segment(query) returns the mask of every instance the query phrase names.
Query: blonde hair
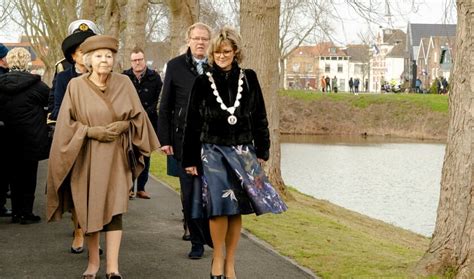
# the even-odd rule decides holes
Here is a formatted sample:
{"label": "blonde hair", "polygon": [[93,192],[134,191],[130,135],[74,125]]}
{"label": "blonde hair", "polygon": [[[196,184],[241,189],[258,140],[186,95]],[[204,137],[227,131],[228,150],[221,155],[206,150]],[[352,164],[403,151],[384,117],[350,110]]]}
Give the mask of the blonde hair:
{"label": "blonde hair", "polygon": [[213,56],[214,52],[220,50],[221,46],[225,42],[229,43],[234,51],[235,55],[234,58],[236,62],[240,64],[243,60],[244,56],[242,52],[242,40],[240,35],[234,28],[227,26],[222,27],[217,33],[215,33],[211,41],[210,45],[208,49],[208,60],[210,65],[212,65],[214,61],[214,57]]}
{"label": "blonde hair", "polygon": [[29,51],[25,48],[21,47],[15,47],[9,51],[6,57],[7,63],[9,67],[11,70],[26,71],[29,69],[29,65],[31,61],[31,55]]}
{"label": "blonde hair", "polygon": [[[83,55],[83,63],[88,72],[91,73],[92,71],[92,65],[91,60],[92,56],[95,52],[96,51],[101,49],[97,49],[97,50],[90,51],[84,54]],[[115,66],[116,58],[116,52],[114,52],[111,50],[112,51],[113,63]]]}
{"label": "blonde hair", "polygon": [[212,33],[211,27],[210,27],[206,24],[201,22],[197,22],[192,25],[188,27],[186,34],[185,42],[186,41],[188,41],[190,39],[191,33],[194,29],[203,29],[207,31],[210,38]]}

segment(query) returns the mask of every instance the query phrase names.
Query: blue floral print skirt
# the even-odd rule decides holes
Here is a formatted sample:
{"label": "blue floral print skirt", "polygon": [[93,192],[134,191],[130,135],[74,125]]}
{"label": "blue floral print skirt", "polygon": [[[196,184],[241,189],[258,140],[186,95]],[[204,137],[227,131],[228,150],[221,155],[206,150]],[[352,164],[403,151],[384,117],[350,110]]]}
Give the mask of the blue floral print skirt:
{"label": "blue floral print skirt", "polygon": [[211,144],[203,144],[201,154],[203,168],[202,185],[202,205],[206,212],[208,217],[255,213],[257,215],[268,213],[280,213],[286,211],[287,207],[269,181],[257,160],[253,145],[247,144],[248,145],[227,146]]}

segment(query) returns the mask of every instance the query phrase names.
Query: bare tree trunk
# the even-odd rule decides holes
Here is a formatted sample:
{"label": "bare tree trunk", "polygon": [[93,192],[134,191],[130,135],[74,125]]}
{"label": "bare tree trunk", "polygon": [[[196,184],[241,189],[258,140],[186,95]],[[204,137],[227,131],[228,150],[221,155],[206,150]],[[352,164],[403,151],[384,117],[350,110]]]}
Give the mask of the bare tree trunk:
{"label": "bare tree trunk", "polygon": [[241,33],[243,40],[243,48],[247,57],[245,66],[253,69],[257,72],[264,96],[265,100],[269,123],[271,142],[270,158],[266,166],[267,175],[272,183],[279,191],[284,196],[288,197],[288,193],[281,176],[280,163],[281,155],[280,144],[279,121],[278,98],[277,92],[278,88],[278,61],[280,54],[278,42],[279,36],[279,23],[280,1],[276,0],[261,1],[259,0],[242,0],[240,4],[240,17]]}
{"label": "bare tree trunk", "polygon": [[108,0],[110,1],[106,1],[105,11],[104,16],[105,17],[104,22],[104,28],[105,26],[104,34],[106,34],[116,37],[114,38],[119,38],[120,31],[121,9],[121,0]]}
{"label": "bare tree trunk", "polygon": [[83,0],[81,14],[81,19],[86,19],[94,21],[96,20],[96,0]]}
{"label": "bare tree trunk", "polygon": [[170,25],[170,41],[171,45],[170,50],[170,58],[179,55],[179,50],[185,43],[185,33],[188,27],[194,23],[198,20],[199,8],[199,0],[165,0],[169,8],[171,16]]}
{"label": "bare tree trunk", "polygon": [[148,0],[138,0],[134,1],[129,1],[127,8],[127,18],[125,32],[125,44],[123,50],[123,68],[126,69],[130,67],[130,63],[129,54],[134,47],[138,46],[144,49],[146,45],[145,36],[145,29],[148,11]]}
{"label": "bare tree trunk", "polygon": [[433,274],[439,274],[443,275],[448,272],[456,274],[456,278],[474,278],[474,219],[473,188],[474,184],[473,159],[472,152],[474,147],[473,128],[474,105],[472,96],[474,91],[474,57],[472,47],[474,32],[472,28],[474,21],[474,7],[472,1],[458,0],[457,5],[458,20],[456,38],[456,54],[454,62],[453,87],[449,102],[449,121],[448,140],[442,174],[441,188],[436,225],[430,247],[416,267],[417,272],[424,275]]}

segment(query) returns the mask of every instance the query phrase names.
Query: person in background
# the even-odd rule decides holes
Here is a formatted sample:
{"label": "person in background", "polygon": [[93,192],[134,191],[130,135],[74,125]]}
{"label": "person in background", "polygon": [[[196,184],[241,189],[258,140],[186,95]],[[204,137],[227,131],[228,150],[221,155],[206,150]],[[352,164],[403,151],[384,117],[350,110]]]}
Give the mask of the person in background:
{"label": "person in background", "polygon": [[180,183],[183,210],[185,222],[190,233],[192,246],[190,251],[187,256],[192,259],[198,259],[202,258],[204,251],[204,246],[209,230],[207,220],[199,219],[191,219],[191,209],[193,182],[195,178],[191,175],[187,174],[181,166],[182,154],[182,144],[184,133],[184,127],[190,94],[195,78],[208,69],[206,53],[208,47],[211,34],[211,28],[203,23],[198,22],[189,27],[186,34],[187,48],[187,52],[170,60],[167,65],[162,94],[159,108],[158,127],[158,137],[162,145],[161,150],[167,155],[173,155],[178,162],[178,172]]}
{"label": "person in background", "polygon": [[[49,116],[49,120],[51,120],[48,125],[53,125],[57,119],[60,108],[68,85],[71,79],[80,76],[88,71],[84,64],[82,51],[80,49],[80,44],[90,37],[95,35],[98,29],[94,23],[88,20],[81,20],[72,21],[68,29],[69,35],[62,41],[62,49],[65,60],[71,66],[59,72],[54,78],[53,93],[54,100],[53,104],[53,108]],[[71,218],[73,222],[74,229],[73,236],[73,241],[70,248],[71,253],[78,254],[83,252],[84,242],[84,236],[82,230],[80,229],[75,210],[72,207],[71,212]]]}
{"label": "person in background", "polygon": [[4,44],[0,43],[0,74],[3,74],[8,72],[9,71],[7,62],[6,57],[9,50]]}
{"label": "person in background", "polygon": [[334,78],[332,80],[332,89],[334,93],[337,93],[338,92],[338,88],[337,81],[338,81],[336,76],[334,76]]}
{"label": "person in background", "polygon": [[[59,220],[63,213],[74,207],[80,227],[85,235],[88,248],[88,266],[81,278],[95,278],[100,266],[99,246],[100,232],[105,231],[106,249],[106,278],[122,278],[119,272],[119,253],[122,236],[122,216],[128,209],[128,193],[133,175],[137,175],[144,169],[143,156],[150,156],[152,151],[159,149],[159,144],[152,126],[142,106],[130,79],[124,75],[112,72],[116,54],[118,49],[118,40],[113,37],[105,35],[98,35],[87,38],[81,45],[84,63],[90,72],[70,81],[60,109],[50,153],[48,170],[47,215],[48,221]],[[128,149],[136,150],[136,158],[139,163],[135,169],[128,162],[129,156]]]}
{"label": "person in background", "polygon": [[350,93],[355,93],[354,90],[354,81],[352,77],[351,76],[348,82],[350,91]]}
{"label": "person in background", "polygon": [[[6,207],[6,200],[8,195],[9,189],[10,184],[9,179],[10,178],[9,173],[10,173],[9,168],[10,165],[6,157],[7,156],[0,156],[0,217],[11,217],[12,211]],[[8,72],[8,66],[6,60],[6,56],[9,50],[4,45],[0,43],[0,75]],[[3,155],[7,147],[6,148],[5,136],[4,123],[2,119],[0,119],[0,148]]]}
{"label": "person in background", "polygon": [[[135,47],[130,54],[131,68],[122,72],[130,78],[134,85],[141,102],[153,126],[155,133],[157,130],[158,119],[157,110],[158,101],[161,90],[163,84],[159,74],[155,71],[147,67],[146,64],[145,55],[143,49]],[[145,163],[145,167],[144,169],[137,179],[137,190],[136,197],[144,199],[151,199],[150,195],[145,190],[145,184],[147,183],[148,179],[150,164],[150,157],[144,157]],[[134,197],[133,189],[129,196]]]}
{"label": "person in background", "polygon": [[40,76],[29,73],[29,65],[31,61],[31,56],[28,50],[24,48],[18,47],[9,51],[6,57],[7,62],[10,68],[9,72],[0,76],[0,118],[4,123],[2,136],[6,147],[0,157],[7,159],[9,164],[14,167],[9,168],[9,180],[11,191],[12,215],[12,223],[29,224],[40,222],[41,218],[33,213],[33,209],[37,179],[38,161],[48,158],[48,134],[46,122],[46,113],[44,109],[47,105],[48,100],[49,88],[46,84],[42,82]]}
{"label": "person in background", "polygon": [[323,93],[326,91],[326,81],[325,76],[322,76],[320,81],[321,87],[321,89]]}
{"label": "person in background", "polygon": [[329,93],[331,92],[331,78],[328,76],[330,75],[326,76],[325,80],[326,88],[326,92]]}
{"label": "person in background", "polygon": [[235,269],[235,255],[240,237],[242,222],[241,215],[254,213],[258,215],[266,213],[280,213],[288,209],[264,174],[262,164],[269,159],[270,142],[268,124],[263,96],[256,74],[253,70],[239,68],[243,58],[241,37],[233,28],[223,27],[212,39],[208,53],[211,69],[196,79],[191,93],[184,140],[182,165],[189,175],[202,176],[203,184],[202,191],[206,208],[206,214],[209,218],[212,241],[214,246],[210,278],[236,278]]}

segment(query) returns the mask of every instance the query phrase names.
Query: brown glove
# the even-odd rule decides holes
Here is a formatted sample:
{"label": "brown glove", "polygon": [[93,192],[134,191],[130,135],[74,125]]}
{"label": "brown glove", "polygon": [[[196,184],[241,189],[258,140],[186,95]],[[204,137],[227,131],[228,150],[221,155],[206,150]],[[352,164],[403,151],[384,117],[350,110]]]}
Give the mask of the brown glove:
{"label": "brown glove", "polygon": [[116,140],[119,135],[120,134],[116,132],[106,128],[107,127],[100,126],[96,126],[94,127],[89,127],[87,131],[87,136],[90,138],[97,140],[101,142],[110,142]]}
{"label": "brown glove", "polygon": [[107,125],[106,128],[107,130],[116,132],[116,133],[120,134],[128,130],[130,123],[130,121],[115,121],[117,122],[113,122]]}

